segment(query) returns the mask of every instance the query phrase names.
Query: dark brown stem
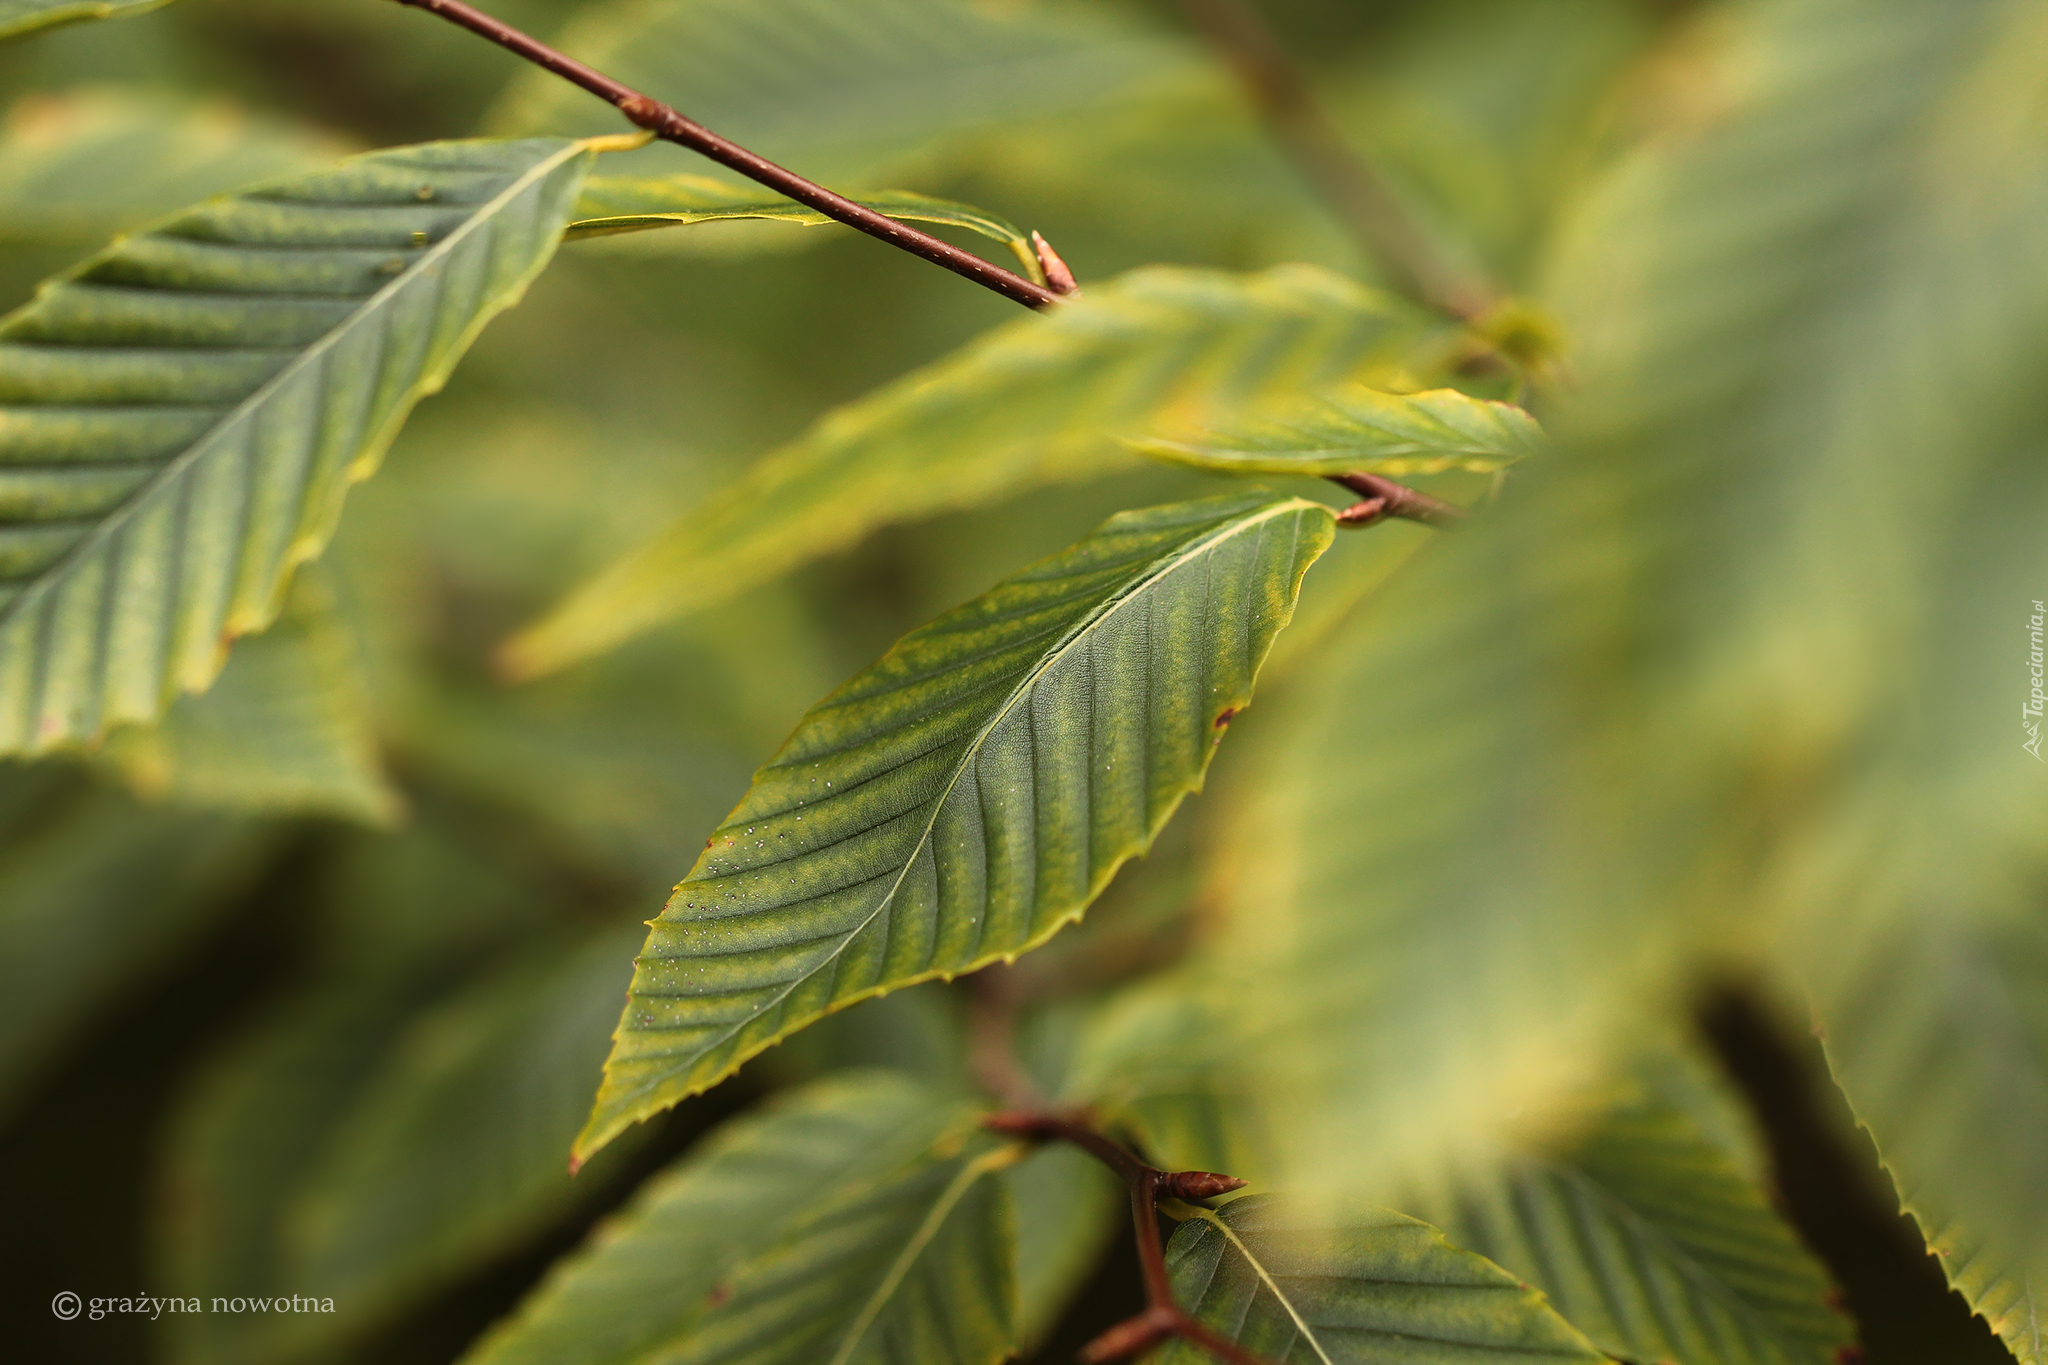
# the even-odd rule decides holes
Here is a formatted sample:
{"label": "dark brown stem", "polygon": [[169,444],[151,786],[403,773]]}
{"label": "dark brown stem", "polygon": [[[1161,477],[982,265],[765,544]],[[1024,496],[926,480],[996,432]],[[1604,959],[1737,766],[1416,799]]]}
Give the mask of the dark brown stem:
{"label": "dark brown stem", "polygon": [[1152,1167],[1079,1118],[1041,1111],[997,1113],[984,1120],[984,1128],[1037,1141],[1061,1140],[1076,1145],[1099,1159],[1125,1181],[1129,1194],[1147,1303],[1146,1310],[1101,1334],[1080,1353],[1084,1365],[1100,1365],[1141,1355],[1170,1337],[1178,1336],[1230,1365],[1270,1365],[1266,1361],[1203,1324],[1175,1304],[1160,1231],[1158,1203],[1161,1197],[1188,1200],[1204,1199],[1242,1188],[1246,1181],[1210,1172],[1166,1172]]}
{"label": "dark brown stem", "polygon": [[620,83],[459,0],[395,0],[401,4],[427,11],[485,38],[616,106],[629,121],[659,138],[690,149],[831,218],[948,269],[1028,307],[1041,308],[1061,302],[1061,295],[930,235],[857,204],[731,142],[667,106]]}
{"label": "dark brown stem", "polygon": [[1178,0],[1189,21],[1231,67],[1283,151],[1377,260],[1393,275],[1396,288],[1422,302],[1469,321],[1489,311],[1494,301],[1491,285],[1456,269],[1443,259],[1375,168],[1349,145],[1340,130],[1313,97],[1304,78],[1274,34],[1246,0]]}
{"label": "dark brown stem", "polygon": [[1329,480],[1360,494],[1364,500],[1337,514],[1340,525],[1350,528],[1367,526],[1391,516],[1417,521],[1442,529],[1454,529],[1467,518],[1465,510],[1378,475],[1356,472],[1329,476]]}

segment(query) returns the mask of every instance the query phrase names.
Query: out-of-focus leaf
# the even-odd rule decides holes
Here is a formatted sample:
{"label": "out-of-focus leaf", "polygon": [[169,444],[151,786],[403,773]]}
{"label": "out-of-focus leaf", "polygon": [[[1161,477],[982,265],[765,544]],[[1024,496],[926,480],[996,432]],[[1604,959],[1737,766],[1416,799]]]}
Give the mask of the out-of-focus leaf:
{"label": "out-of-focus leaf", "polygon": [[[1859,1119],[1875,1139],[1881,1159],[1952,1282],[2024,1365],[2048,1362],[2048,1248],[2041,1233],[2048,1210],[2048,959],[2048,930],[2037,880],[2032,896],[2014,898],[2001,916],[1978,906],[1974,917],[1924,910],[1863,931],[1869,940],[1845,950],[1839,942],[1809,948],[1829,1064]],[[1945,888],[1923,892],[1922,907],[1941,905],[1948,897]]]}
{"label": "out-of-focus leaf", "polygon": [[1129,1211],[1122,1184],[1096,1158],[1073,1147],[1055,1144],[1042,1147],[1002,1175],[1010,1187],[1016,1218],[1016,1272],[1019,1306],[1019,1343],[1027,1355],[1042,1344],[1102,1259]]}
{"label": "out-of-focus leaf", "polygon": [[[415,1020],[469,976],[543,933],[549,905],[503,864],[502,849],[471,850],[423,817],[396,835],[343,831],[338,855],[311,868],[308,909],[316,915],[315,978],[283,998],[217,1054],[186,1093],[169,1137],[156,1240],[158,1279],[187,1296],[335,1295],[305,1277],[302,1194],[378,1076],[390,1067]],[[290,1356],[335,1329],[362,1326],[364,1319],[338,1299],[334,1314],[190,1314],[165,1325],[170,1358],[191,1365],[270,1362]],[[514,1119],[470,1134],[476,1151],[502,1155],[533,1131]],[[519,1114],[517,1077],[483,1109],[499,1117]],[[566,1040],[539,1040],[533,1056],[545,1059]],[[602,1051],[602,1025],[584,1041]],[[587,1094],[587,1074],[567,1088]]]}
{"label": "out-of-focus leaf", "polygon": [[0,41],[43,29],[74,22],[139,14],[166,5],[170,0],[0,0]]}
{"label": "out-of-focus leaf", "polygon": [[1705,127],[1683,126],[1608,188],[1559,276],[1566,323],[1585,340],[1585,392],[1553,424],[1584,480],[1608,485],[1611,510],[1579,531],[1609,539],[1641,605],[1619,647],[1643,663],[1627,682],[1659,710],[1640,747],[1693,796],[1687,823],[1723,833],[1710,895],[1766,907],[1824,1031],[1839,1081],[1955,1284],[2028,1365],[2046,1359],[2048,1085],[2040,1060],[2038,921],[2048,888],[2048,772],[2026,748],[2038,602],[2048,596],[2048,464],[2041,458],[2048,403],[2034,359],[2048,331],[2048,70],[2025,55],[2048,40],[2048,13],[2016,0],[1946,6],[1783,0],[1744,11],[1714,78],[1742,98]]}
{"label": "out-of-focus leaf", "polygon": [[1485,1173],[1468,1175],[1442,1203],[1421,1207],[1459,1245],[1484,1255],[1545,1292],[1558,1310],[1605,1352],[1620,1359],[1669,1361],[1677,1365],[1832,1365],[1854,1338],[1849,1322],[1826,1303],[1831,1289],[1826,1274],[1753,1184],[1684,1114],[1638,1094],[1605,1112],[1588,1132],[1560,1152],[1516,1154]]}
{"label": "out-of-focus leaf", "polygon": [[[2039,40],[2039,7],[1988,0],[1938,13],[1909,3],[1767,0],[1738,10],[1701,73],[1728,102],[1668,132],[1590,205],[1555,288],[1584,383],[1545,417],[1567,458],[1541,462],[1460,535],[1442,538],[1344,628],[1260,727],[1276,743],[1264,790],[1234,833],[1212,966],[1238,989],[1216,996],[1262,1042],[1252,1080],[1288,1153],[1285,1171],[1387,1198],[1389,1176],[1455,1159],[1481,1135],[1541,1126],[1703,962],[1757,950],[1774,926],[1862,899],[1869,861],[1827,857],[1853,816],[1899,801],[1879,840],[1906,841],[1916,825],[1979,852],[1926,902],[1954,907],[1970,886],[2040,885],[2039,769],[1986,718],[2018,702],[2022,609],[2047,578],[2038,376],[2024,362],[2048,327],[2043,158],[2010,151],[2039,141],[2040,66],[2013,56]],[[1865,931],[1853,910],[1817,939],[1834,956]],[[1934,776],[1959,766],[1999,775],[1969,790]],[[1930,762],[1916,779],[1894,767],[1902,753]],[[1928,499],[1898,505],[1901,485],[1930,488]]]}
{"label": "out-of-focus leaf", "polygon": [[507,645],[504,658],[514,674],[534,675],[604,650],[664,620],[706,606],[809,560],[852,545],[878,526],[986,501],[1019,488],[1104,474],[1129,460],[1115,438],[1221,419],[1353,376],[1392,369],[1416,334],[1417,320],[1397,303],[1321,271],[1289,267],[1254,276],[1160,268],[1141,271],[1047,314],[1009,325],[957,354],[826,418],[800,440],[766,457],[739,481],[575,593],[559,609]]}
{"label": "out-of-focus leaf", "polygon": [[30,96],[10,108],[0,135],[0,244],[97,247],[116,232],[132,229],[221,192],[317,169],[342,155],[341,145],[294,126],[215,103],[198,103],[151,92],[113,87],[90,87],[61,94]]}
{"label": "out-of-focus leaf", "polygon": [[[1264,1195],[1234,1200],[1219,1211],[1199,1210],[1176,1232],[1166,1252],[1177,1300],[1207,1325],[1264,1358],[1285,1365],[1400,1365],[1406,1362],[1569,1361],[1595,1365],[1608,1359],[1532,1289],[1480,1256],[1453,1247],[1436,1228],[1399,1214],[1366,1209],[1346,1213],[1324,1206],[1311,1212]],[[1162,1362],[1185,1365],[1209,1359],[1201,1350],[1177,1340],[1159,1355]]]}
{"label": "out-of-focus leaf", "polygon": [[282,615],[269,631],[242,646],[207,693],[181,699],[154,728],[116,731],[103,751],[106,762],[143,796],[259,813],[312,812],[386,825],[396,819],[403,802],[383,771],[368,710],[367,687],[353,643],[325,588],[302,574]]}
{"label": "out-of-focus leaf", "polygon": [[1181,973],[1147,980],[1110,997],[1089,1021],[1061,1096],[1064,1103],[1087,1108],[1106,1124],[1128,1134],[1151,1162],[1166,1169],[1217,1171],[1264,1184],[1273,1170],[1272,1143],[1260,1129],[1261,1111],[1252,1088],[1233,1070],[1230,1049],[1217,1046],[1228,1027],[1204,999],[1204,983]]}
{"label": "out-of-focus leaf", "polygon": [[[1191,47],[1095,6],[986,6],[966,0],[611,0],[580,15],[557,41],[567,53],[658,99],[664,99],[719,133],[827,184],[856,183],[971,131],[1124,100],[1192,61]],[[493,126],[516,134],[617,132],[616,112],[543,72],[530,72],[508,92]]]}
{"label": "out-of-focus leaf", "polygon": [[0,324],[0,752],[37,752],[93,737],[118,721],[154,722],[178,690],[203,690],[221,667],[224,639],[264,629],[276,615],[292,569],[325,547],[349,484],[368,476],[417,398],[438,388],[486,320],[514,302],[552,253],[592,153],[579,143],[541,140],[431,144],[370,154],[336,169],[203,205],[84,261]]}
{"label": "out-of-focus leaf", "polygon": [[1432,474],[1457,469],[1487,474],[1543,450],[1542,430],[1526,412],[1509,404],[1476,399],[1449,388],[1401,396],[1352,384],[1292,413],[1178,438],[1153,437],[1133,443],[1141,452],[1196,467],[1235,473],[1325,475],[1361,470],[1392,476]]}
{"label": "out-of-focus leaf", "polygon": [[[301,992],[216,1059],[188,1092],[169,1138],[158,1228],[158,1273],[171,1292],[187,1296],[331,1295],[291,1273],[284,1250],[284,1222],[307,1166],[368,1076],[417,1001],[396,983],[343,980]],[[288,1358],[330,1320],[316,1314],[201,1314],[180,1314],[164,1324],[166,1355],[178,1365],[253,1365]]]}
{"label": "out-of-focus leaf", "polygon": [[1008,1196],[992,1176],[1017,1155],[972,1135],[973,1111],[890,1072],[855,1072],[784,1094],[761,1111],[733,1122],[656,1181],[466,1357],[466,1365],[621,1365],[654,1357],[676,1361],[816,1362],[993,1365],[1014,1347]]}
{"label": "out-of-focus leaf", "polygon": [[1092,536],[913,633],[807,715],[653,922],[593,1113],[576,1149],[587,1155],[629,1125],[715,1083],[756,1052],[828,1012],[911,982],[963,973],[1028,950],[1082,913],[1124,861],[1142,852],[1187,793],[1197,788],[1230,717],[1249,702],[1256,669],[1291,614],[1302,576],[1333,535],[1334,518],[1322,504],[1254,495],[1210,499],[1119,515]]}
{"label": "out-of-focus leaf", "polygon": [[[602,177],[587,180],[564,239],[572,241],[724,220],[761,219],[814,227],[837,221],[791,200],[735,188],[719,180],[687,175],[650,179]],[[895,219],[962,227],[1004,244],[1018,259],[1028,277],[1043,285],[1043,271],[1028,237],[1005,219],[975,207],[904,191],[879,191],[862,194],[856,202]]]}
{"label": "out-of-focus leaf", "polygon": [[376,1318],[541,1230],[593,1188],[592,1173],[580,1187],[566,1173],[567,1152],[600,1069],[639,929],[602,935],[567,953],[553,944],[492,975],[408,1025],[323,1140],[320,1159],[294,1194],[287,1249],[289,1278],[335,1298],[339,1312],[319,1325],[338,1331]]}
{"label": "out-of-focus leaf", "polygon": [[70,767],[0,765],[0,1112],[4,1112],[68,1032],[103,1006],[125,982],[171,953],[230,905],[232,887],[251,870],[262,841],[259,832],[219,817],[149,810],[118,794],[93,787]]}

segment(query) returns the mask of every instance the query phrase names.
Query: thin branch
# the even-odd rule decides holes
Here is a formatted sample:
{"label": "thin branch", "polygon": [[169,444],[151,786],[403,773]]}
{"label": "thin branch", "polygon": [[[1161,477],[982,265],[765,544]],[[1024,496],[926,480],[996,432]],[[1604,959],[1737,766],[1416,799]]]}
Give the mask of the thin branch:
{"label": "thin branch", "polygon": [[847,199],[733,143],[667,106],[581,63],[460,0],[394,0],[400,4],[420,9],[471,31],[615,105],[630,122],[661,139],[684,146],[833,219],[950,270],[1028,307],[1042,308],[1059,303],[1062,295],[939,239]]}
{"label": "thin branch", "polygon": [[1487,312],[1494,302],[1491,285],[1453,267],[1439,253],[1374,167],[1350,146],[1334,122],[1313,97],[1302,74],[1248,0],[1178,0],[1185,16],[1231,67],[1284,152],[1370,252],[1395,278],[1396,287],[1413,298],[1468,321]]}
{"label": "thin branch", "polygon": [[1327,476],[1329,480],[1360,494],[1364,500],[1337,514],[1340,525],[1349,528],[1360,528],[1390,517],[1413,520],[1442,529],[1454,529],[1467,518],[1465,510],[1389,479],[1369,473],[1356,472]]}
{"label": "thin branch", "polygon": [[1190,1201],[1207,1199],[1242,1188],[1246,1181],[1212,1172],[1166,1172],[1150,1166],[1081,1119],[1043,1111],[1003,1112],[983,1120],[989,1130],[1038,1141],[1060,1140],[1078,1146],[1103,1162],[1125,1182],[1129,1194],[1147,1303],[1147,1309],[1102,1333],[1080,1353],[1084,1365],[1097,1365],[1138,1356],[1176,1335],[1230,1365],[1270,1365],[1265,1360],[1205,1325],[1175,1304],[1160,1231],[1158,1203],[1162,1197]]}

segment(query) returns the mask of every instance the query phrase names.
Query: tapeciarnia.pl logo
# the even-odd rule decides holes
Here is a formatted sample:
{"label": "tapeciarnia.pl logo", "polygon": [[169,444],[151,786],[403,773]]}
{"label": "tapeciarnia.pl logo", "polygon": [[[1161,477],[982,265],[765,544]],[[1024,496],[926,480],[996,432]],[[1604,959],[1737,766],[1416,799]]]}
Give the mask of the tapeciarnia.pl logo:
{"label": "tapeciarnia.pl logo", "polygon": [[2044,620],[2048,620],[2048,607],[2039,599],[2032,603],[2033,613],[2030,619],[2030,651],[2028,665],[2031,677],[2030,695],[2023,706],[2023,727],[2027,738],[2022,747],[2039,761],[2047,762],[2041,752],[2041,726],[2044,709],[2044,669]]}

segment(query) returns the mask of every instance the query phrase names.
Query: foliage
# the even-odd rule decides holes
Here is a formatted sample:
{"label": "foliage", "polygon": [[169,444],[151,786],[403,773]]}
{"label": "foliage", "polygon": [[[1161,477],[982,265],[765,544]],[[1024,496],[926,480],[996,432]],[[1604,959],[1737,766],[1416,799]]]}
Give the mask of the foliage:
{"label": "foliage", "polygon": [[[1930,1358],[2048,1365],[2048,851],[2040,818],[2048,288],[2048,24],[2035,0],[1575,0],[1343,5],[1314,0],[500,0],[494,14],[908,229],[960,240],[1037,287],[1083,286],[1032,315],[630,127],[600,100],[411,4],[0,0],[0,286],[0,864],[0,1200],[130,1168],[152,1193],[22,1224],[21,1349],[38,1358],[289,1365],[366,1360],[972,1365],[1069,1356],[1253,1362],[1570,1360],[1775,1365],[1914,1358],[1871,1327],[1878,1285],[1814,1190],[1831,1182],[1911,1219],[1900,1281],[1925,1275]],[[50,1298],[133,1292],[312,1299],[323,1309],[62,1321]],[[1820,1036],[1788,1097],[1713,1019],[1712,999],[1800,1058],[1799,1018]],[[1473,281],[1485,300],[1449,311],[1399,291],[1431,273]],[[1128,1191],[1145,1302],[1107,1265],[1125,1221]],[[1863,1131],[1813,1127],[1837,1100]]]}

